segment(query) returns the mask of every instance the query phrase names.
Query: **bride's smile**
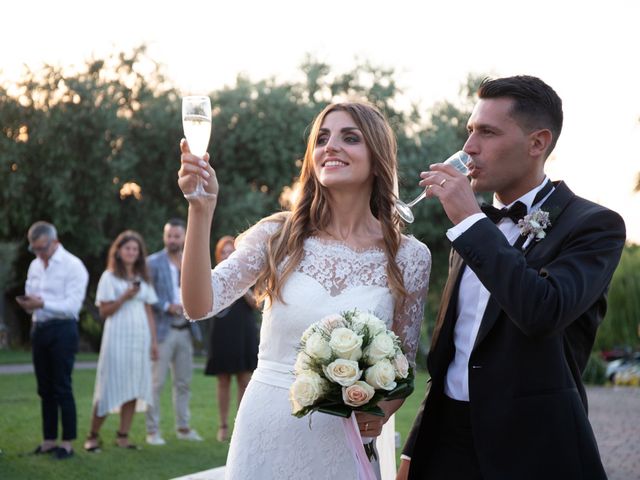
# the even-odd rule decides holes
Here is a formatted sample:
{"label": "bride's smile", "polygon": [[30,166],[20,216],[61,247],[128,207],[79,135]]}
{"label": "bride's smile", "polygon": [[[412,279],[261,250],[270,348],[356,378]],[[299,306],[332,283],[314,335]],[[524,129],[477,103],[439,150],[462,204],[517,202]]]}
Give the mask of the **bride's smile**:
{"label": "bride's smile", "polygon": [[319,131],[314,152],[314,168],[316,176],[322,185],[328,188],[360,185],[364,183],[371,182],[373,178],[371,156],[363,135],[349,114],[343,111],[335,111],[327,115]]}

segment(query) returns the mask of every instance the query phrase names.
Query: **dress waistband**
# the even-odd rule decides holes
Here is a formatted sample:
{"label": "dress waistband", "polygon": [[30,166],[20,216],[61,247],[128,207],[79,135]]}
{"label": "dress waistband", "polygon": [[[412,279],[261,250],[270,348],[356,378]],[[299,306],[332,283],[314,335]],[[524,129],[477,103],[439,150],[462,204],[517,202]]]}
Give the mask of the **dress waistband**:
{"label": "dress waistband", "polygon": [[289,389],[295,378],[293,371],[294,367],[291,365],[265,360],[259,360],[256,369],[253,373],[251,378],[256,381],[281,388],[285,389]]}

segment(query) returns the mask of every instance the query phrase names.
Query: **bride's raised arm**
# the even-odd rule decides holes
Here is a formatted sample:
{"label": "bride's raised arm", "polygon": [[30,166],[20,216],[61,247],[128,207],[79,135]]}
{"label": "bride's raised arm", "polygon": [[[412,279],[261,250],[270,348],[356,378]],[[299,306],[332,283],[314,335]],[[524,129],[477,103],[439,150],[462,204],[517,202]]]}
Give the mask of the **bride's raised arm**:
{"label": "bride's raised arm", "polygon": [[181,168],[179,172],[179,186],[186,196],[194,190],[196,175],[200,175],[204,182],[204,190],[211,195],[205,197],[189,198],[189,204],[185,244],[183,254],[181,274],[181,293],[184,310],[187,317],[193,320],[209,318],[230,305],[248,291],[255,283],[266,261],[267,244],[271,235],[280,227],[281,223],[267,220],[259,222],[236,239],[236,250],[212,271],[211,267],[210,242],[210,234],[213,216],[217,202],[218,184],[214,170],[206,161],[208,154],[203,161],[189,152],[188,145],[184,139],[181,143]]}
{"label": "bride's raised arm", "polygon": [[202,178],[205,191],[211,195],[189,198],[189,204],[185,242],[181,270],[181,293],[183,305],[186,314],[189,318],[196,319],[204,318],[211,309],[213,302],[213,293],[211,287],[211,259],[209,250],[211,225],[217,201],[218,185],[215,172],[208,162],[209,157],[206,153],[203,159],[191,154],[187,142],[183,139],[180,144],[181,154],[181,167],[178,173],[178,183],[180,188],[185,196],[191,194],[195,189],[198,177]]}

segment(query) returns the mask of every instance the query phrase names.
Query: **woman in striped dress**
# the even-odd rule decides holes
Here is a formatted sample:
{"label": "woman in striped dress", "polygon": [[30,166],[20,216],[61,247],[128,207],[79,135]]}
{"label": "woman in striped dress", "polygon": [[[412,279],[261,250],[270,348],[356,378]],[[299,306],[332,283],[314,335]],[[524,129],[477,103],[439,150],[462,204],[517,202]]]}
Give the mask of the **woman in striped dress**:
{"label": "woman in striped dress", "polygon": [[128,230],[121,233],[112,244],[109,251],[106,270],[99,280],[95,303],[99,307],[101,319],[106,317],[98,363],[93,402],[93,410],[90,432],[84,445],[86,451],[95,452],[100,448],[99,431],[109,412],[120,412],[120,427],[117,433],[116,446],[123,448],[138,448],[129,442],[128,435],[135,411],[145,411],[147,404],[152,402],[151,361],[157,359],[157,346],[151,304],[158,302],[153,288],[148,282],[146,263],[146,250],[143,239],[138,233]]}

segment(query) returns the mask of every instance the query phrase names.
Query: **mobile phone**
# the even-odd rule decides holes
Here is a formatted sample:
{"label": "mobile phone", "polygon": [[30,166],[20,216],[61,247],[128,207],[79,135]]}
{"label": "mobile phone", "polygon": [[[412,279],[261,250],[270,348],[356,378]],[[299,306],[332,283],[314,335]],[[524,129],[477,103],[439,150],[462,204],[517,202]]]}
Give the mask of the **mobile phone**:
{"label": "mobile phone", "polygon": [[20,295],[15,298],[18,300],[23,301],[27,301],[30,297],[26,295]]}
{"label": "mobile phone", "polygon": [[138,287],[140,287],[141,283],[141,281],[139,280],[135,280],[132,282],[133,286]]}

